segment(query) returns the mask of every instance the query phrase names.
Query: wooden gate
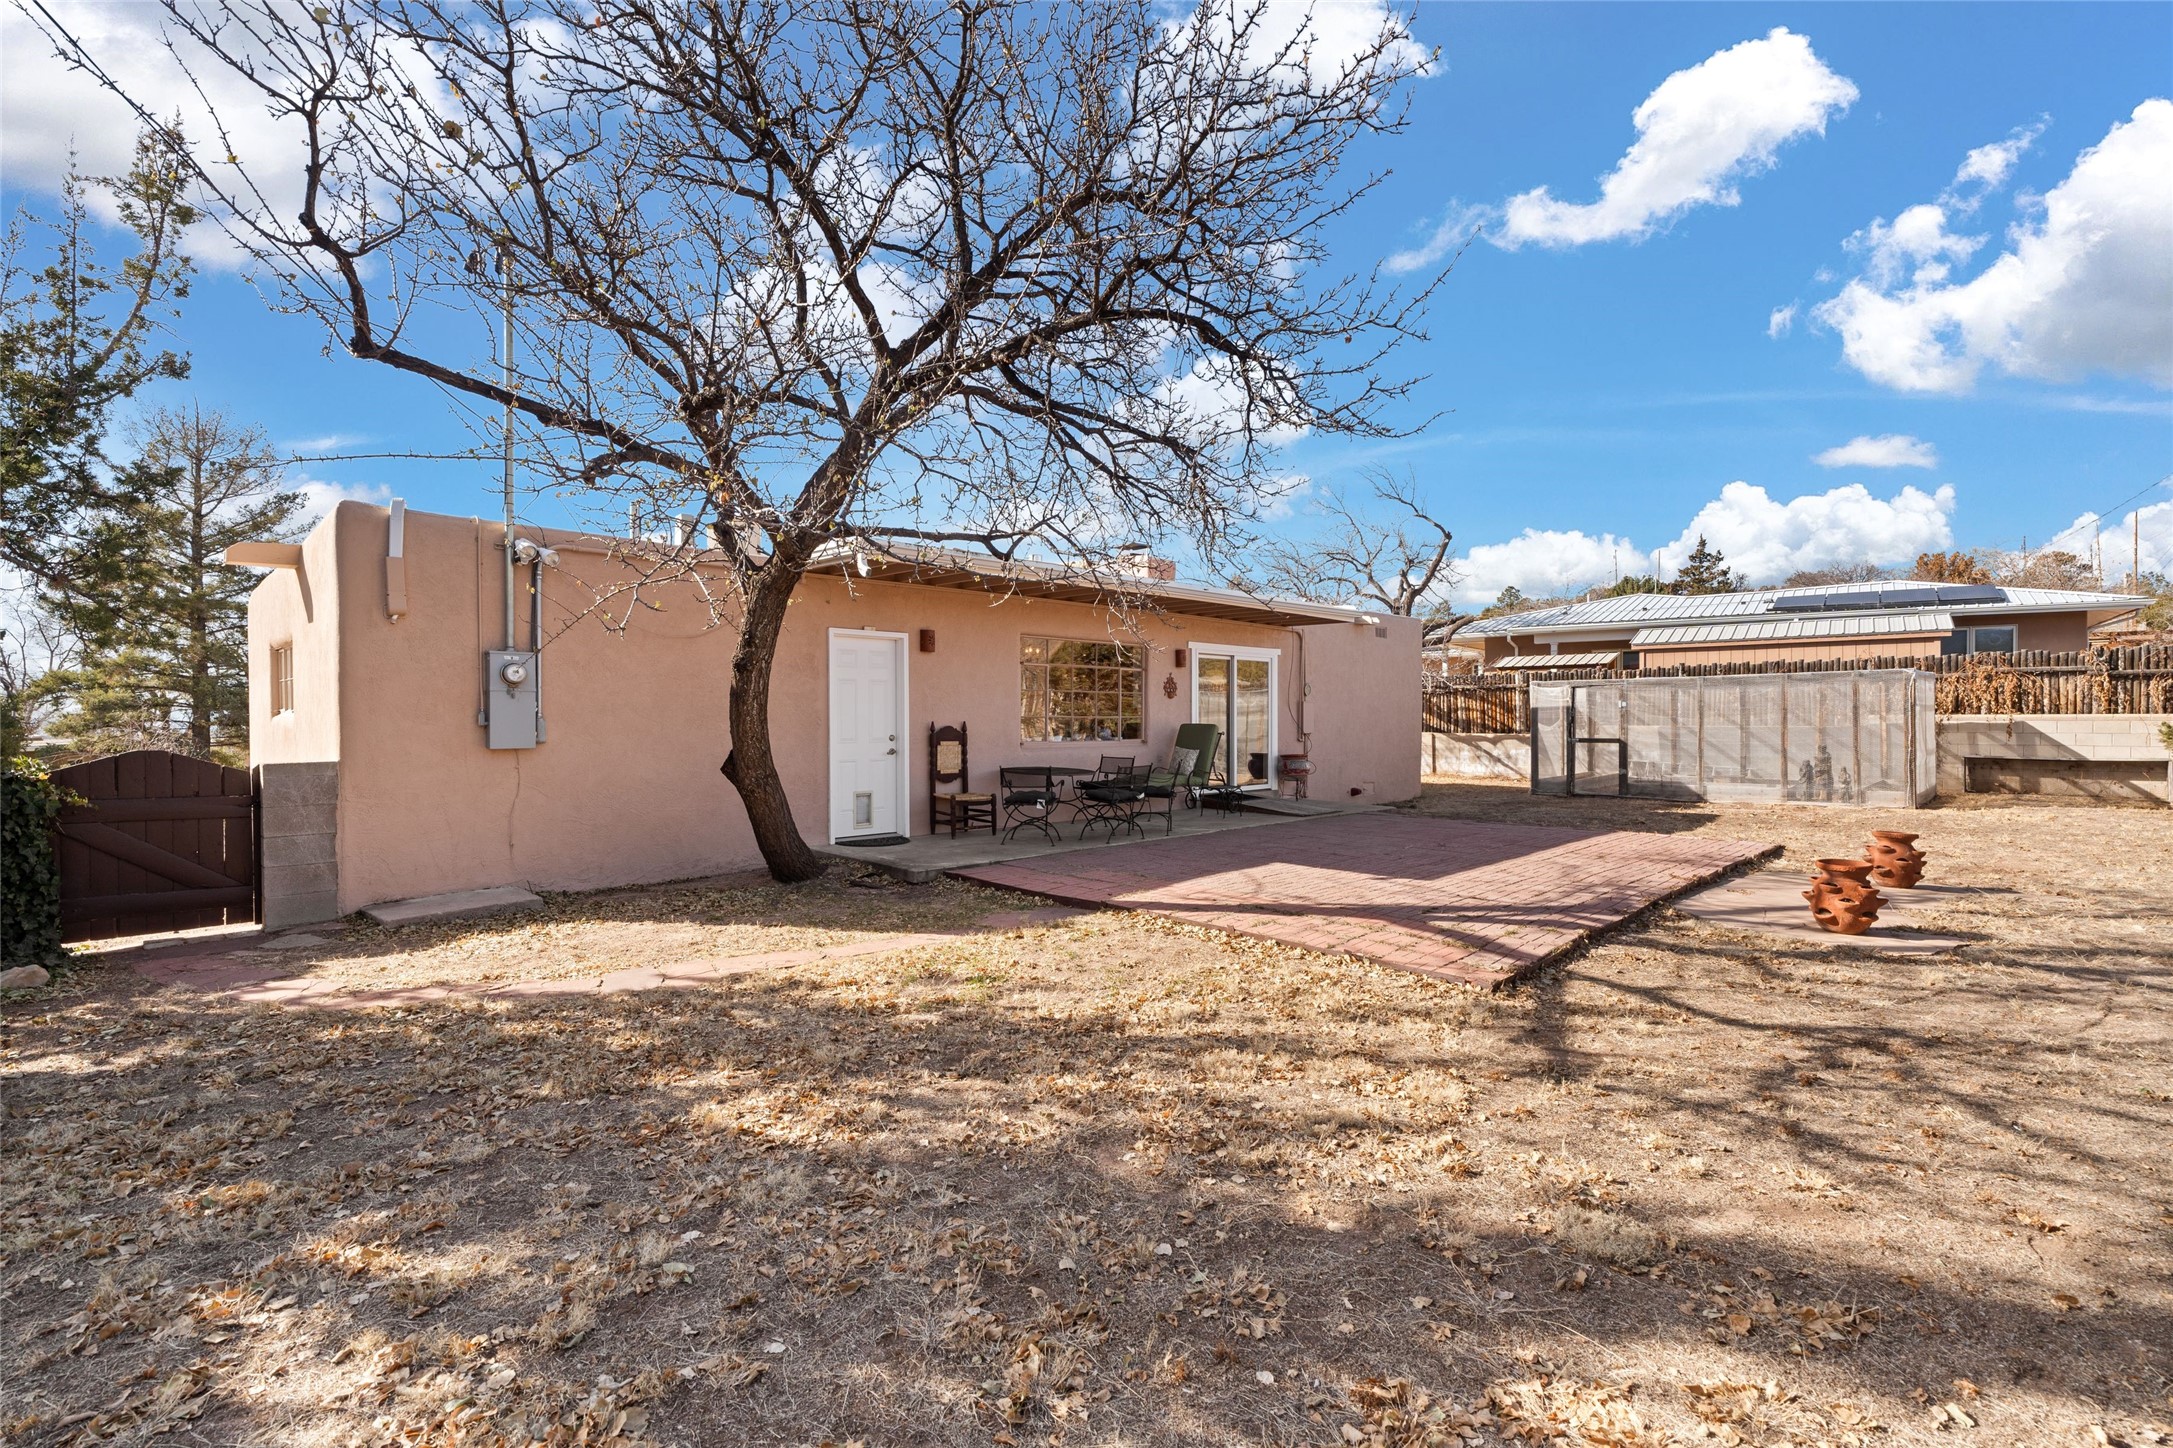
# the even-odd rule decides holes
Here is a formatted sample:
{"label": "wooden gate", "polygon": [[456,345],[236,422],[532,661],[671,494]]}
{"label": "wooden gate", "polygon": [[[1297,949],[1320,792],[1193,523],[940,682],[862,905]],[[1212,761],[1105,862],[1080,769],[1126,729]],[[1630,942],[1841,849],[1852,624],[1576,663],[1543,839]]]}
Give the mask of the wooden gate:
{"label": "wooden gate", "polygon": [[77,941],[248,922],[258,919],[255,800],[248,773],[167,751],[133,751],[53,771],[52,781],[87,801],[62,810],[59,827],[60,899],[64,940]]}

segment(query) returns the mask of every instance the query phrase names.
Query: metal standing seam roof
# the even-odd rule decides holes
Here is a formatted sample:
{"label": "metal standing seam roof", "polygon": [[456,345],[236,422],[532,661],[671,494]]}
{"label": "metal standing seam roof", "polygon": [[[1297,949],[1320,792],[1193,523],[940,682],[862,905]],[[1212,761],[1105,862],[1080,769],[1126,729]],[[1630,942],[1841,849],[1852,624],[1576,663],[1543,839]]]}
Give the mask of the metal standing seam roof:
{"label": "metal standing seam roof", "polygon": [[[1836,592],[1832,586],[1795,589],[1768,589],[1708,595],[1628,594],[1483,619],[1462,629],[1460,639],[1539,632],[1756,617],[1801,617],[1805,615],[1777,613],[1776,602],[1785,597]],[[2139,607],[2150,601],[2140,596],[2086,591],[2000,587],[2001,600],[1949,607],[1947,611],[1960,615],[2058,609],[2116,610]]]}
{"label": "metal standing seam roof", "polygon": [[1632,647],[1639,649],[1670,645],[1738,643],[1942,634],[1954,629],[1952,612],[1921,610],[1878,614],[1802,614],[1711,623],[1665,625],[1640,629],[1632,638]]}
{"label": "metal standing seam roof", "polygon": [[1532,669],[1598,667],[1612,666],[1621,659],[1622,650],[1608,650],[1577,653],[1512,655],[1497,661],[1489,667],[1493,669]]}

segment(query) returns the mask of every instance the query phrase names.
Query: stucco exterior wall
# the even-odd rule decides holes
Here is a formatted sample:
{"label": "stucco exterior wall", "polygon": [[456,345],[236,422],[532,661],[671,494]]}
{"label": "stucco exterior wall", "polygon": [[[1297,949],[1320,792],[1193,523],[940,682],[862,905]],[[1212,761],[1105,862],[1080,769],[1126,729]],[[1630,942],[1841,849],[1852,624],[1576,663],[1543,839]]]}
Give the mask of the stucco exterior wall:
{"label": "stucco exterior wall", "polygon": [[[572,889],[696,876],[760,863],[736,795],[717,769],[731,746],[723,721],[732,633],[714,627],[691,585],[646,590],[626,629],[612,633],[592,614],[596,591],[625,577],[605,555],[567,550],[544,578],[546,644],[541,671],[547,742],[532,751],[488,751],[478,722],[484,650],[502,645],[499,525],[409,511],[405,528],[409,612],[395,621],[384,610],[385,509],[347,502],[310,537],[301,576],[270,574],[251,603],[252,712],[263,706],[270,647],[278,634],[295,637],[298,707],[291,721],[256,716],[257,762],[321,757],[338,760],[338,897],[342,911],[405,896],[500,884]],[[1405,799],[1418,792],[1418,624],[1406,619],[1293,629],[1182,615],[1137,620],[1138,639],[1093,605],[815,576],[793,598],[774,677],[771,720],[780,767],[802,834],[820,845],[828,828],[828,654],[833,629],[905,633],[908,699],[902,747],[914,833],[927,831],[926,734],[930,722],[967,724],[972,784],[992,790],[999,764],[1092,764],[1105,752],[1163,760],[1191,711],[1194,659],[1177,669],[1173,650],[1218,645],[1280,649],[1277,750],[1294,751],[1301,720],[1312,736],[1315,797]],[[1022,743],[1018,701],[1020,635],[1100,639],[1114,636],[1146,646],[1144,740]],[[934,630],[934,652],[918,651],[918,630]]]}

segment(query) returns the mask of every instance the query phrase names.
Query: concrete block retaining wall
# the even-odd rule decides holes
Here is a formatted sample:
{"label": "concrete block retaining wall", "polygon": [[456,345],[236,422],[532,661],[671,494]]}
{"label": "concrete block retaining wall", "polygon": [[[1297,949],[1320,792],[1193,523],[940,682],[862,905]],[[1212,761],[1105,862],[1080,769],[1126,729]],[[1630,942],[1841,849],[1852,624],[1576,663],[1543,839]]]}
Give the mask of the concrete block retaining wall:
{"label": "concrete block retaining wall", "polygon": [[2111,800],[2173,799],[2173,758],[2159,738],[2160,726],[2173,721],[2169,714],[2081,714],[1949,716],[1937,720],[1937,791],[1943,796],[1988,792],[2061,794]]}
{"label": "concrete block retaining wall", "polygon": [[1429,775],[1511,779],[1528,783],[1530,772],[1530,739],[1525,735],[1449,733],[1429,731],[1422,734],[1422,772]]}
{"label": "concrete block retaining wall", "polygon": [[256,767],[262,823],[259,867],[265,927],[274,929],[338,919],[338,885],[337,825],[339,805],[339,765],[335,762],[267,763]]}

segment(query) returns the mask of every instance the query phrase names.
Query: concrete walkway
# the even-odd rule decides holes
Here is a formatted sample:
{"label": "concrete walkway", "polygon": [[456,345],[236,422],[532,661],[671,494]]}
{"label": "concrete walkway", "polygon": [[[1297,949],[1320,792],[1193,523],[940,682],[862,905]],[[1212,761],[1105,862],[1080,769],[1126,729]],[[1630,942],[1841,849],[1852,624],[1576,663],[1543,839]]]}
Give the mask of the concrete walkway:
{"label": "concrete walkway", "polygon": [[1499,986],[1641,909],[1779,848],[1705,836],[1591,832],[1539,826],[1494,824],[1385,812],[1293,822],[1281,828],[1234,831],[957,869],[959,878],[1021,890],[1073,905],[1150,910],[1171,918],[1308,948],[1349,953],[1447,980],[1485,987]]}

